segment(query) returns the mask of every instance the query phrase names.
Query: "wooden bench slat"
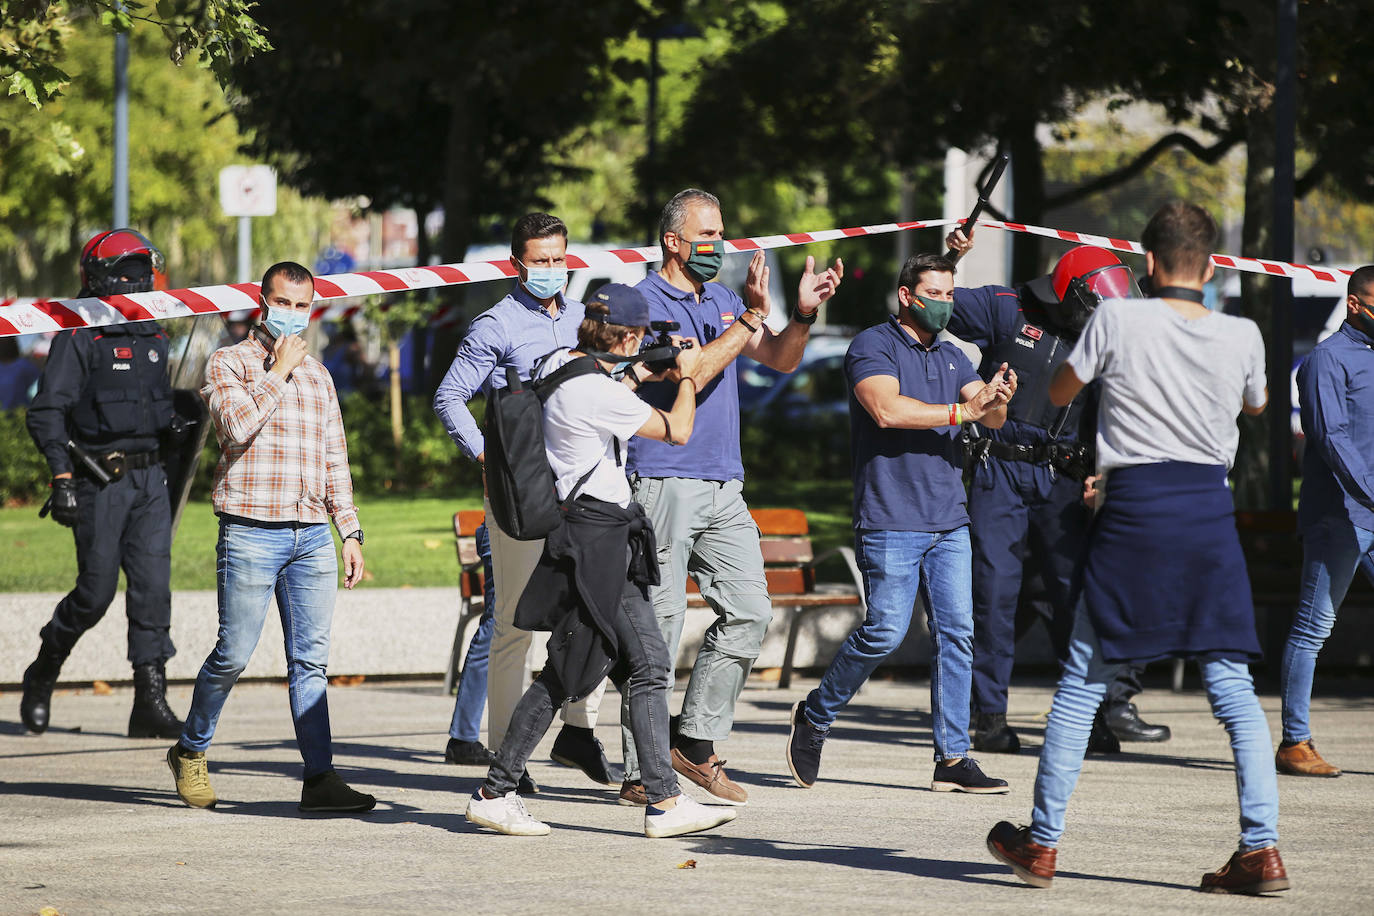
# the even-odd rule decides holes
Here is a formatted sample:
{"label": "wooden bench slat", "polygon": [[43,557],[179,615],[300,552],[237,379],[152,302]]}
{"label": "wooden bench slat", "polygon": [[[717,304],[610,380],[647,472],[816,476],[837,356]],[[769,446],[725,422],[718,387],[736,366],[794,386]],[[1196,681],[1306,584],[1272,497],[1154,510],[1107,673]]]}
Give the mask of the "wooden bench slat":
{"label": "wooden bench slat", "polygon": [[804,511],[797,509],[751,509],[751,515],[763,535],[809,535],[808,523]]}
{"label": "wooden bench slat", "polygon": [[[862,603],[861,596],[853,592],[814,592],[799,594],[770,594],[770,600],[775,607],[786,608],[841,607],[858,606]],[[695,593],[688,598],[688,608],[699,609],[708,606],[707,600]]]}
{"label": "wooden bench slat", "polygon": [[797,565],[810,563],[813,559],[813,550],[810,538],[782,538],[780,539],[765,539],[761,541],[761,550],[764,562],[768,565]]}

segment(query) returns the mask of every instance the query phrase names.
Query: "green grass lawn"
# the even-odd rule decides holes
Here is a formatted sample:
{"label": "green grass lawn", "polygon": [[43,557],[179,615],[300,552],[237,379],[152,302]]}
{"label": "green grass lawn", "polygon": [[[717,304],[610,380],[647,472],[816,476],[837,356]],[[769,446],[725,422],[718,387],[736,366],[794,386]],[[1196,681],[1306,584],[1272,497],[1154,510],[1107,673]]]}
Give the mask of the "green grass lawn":
{"label": "green grass lawn", "polygon": [[[361,587],[447,586],[456,584],[457,567],[452,534],[452,513],[461,509],[481,509],[480,495],[459,498],[389,497],[359,499],[359,512],[367,537],[365,552],[367,576]],[[6,555],[0,566],[0,592],[65,591],[71,587],[75,574],[75,555],[70,531],[48,519],[38,519],[36,506],[0,509],[0,547]],[[753,507],[799,507],[808,512],[817,551],[833,545],[850,543],[850,481],[790,482],[747,483],[746,493]],[[215,545],[217,522],[208,503],[195,501],[186,507],[172,551],[172,589],[215,589]]]}

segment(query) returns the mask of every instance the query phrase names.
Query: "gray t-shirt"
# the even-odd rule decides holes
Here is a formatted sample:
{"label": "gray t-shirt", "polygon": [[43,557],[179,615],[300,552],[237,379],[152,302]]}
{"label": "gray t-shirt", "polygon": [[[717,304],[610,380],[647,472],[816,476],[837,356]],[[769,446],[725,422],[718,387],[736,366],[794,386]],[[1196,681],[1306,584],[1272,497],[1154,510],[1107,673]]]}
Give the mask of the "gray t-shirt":
{"label": "gray t-shirt", "polygon": [[1236,419],[1242,405],[1259,408],[1266,400],[1265,352],[1261,333],[1254,321],[1215,312],[1187,320],[1159,299],[1105,300],[1094,312],[1067,361],[1083,383],[1102,378],[1097,439],[1099,473],[1121,467],[1170,461],[1231,466],[1240,437]]}

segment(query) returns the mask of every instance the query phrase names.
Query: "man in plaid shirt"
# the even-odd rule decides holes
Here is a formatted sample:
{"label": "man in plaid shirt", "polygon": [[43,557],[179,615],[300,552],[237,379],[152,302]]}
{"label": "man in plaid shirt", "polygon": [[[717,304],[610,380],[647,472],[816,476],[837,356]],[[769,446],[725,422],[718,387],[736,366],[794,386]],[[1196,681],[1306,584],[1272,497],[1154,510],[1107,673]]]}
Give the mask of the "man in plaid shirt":
{"label": "man in plaid shirt", "polygon": [[217,644],[201,668],[181,739],[166,755],[181,799],[193,807],[213,807],[217,799],[209,783],[205,753],[230,690],[246,666],[259,639],[270,600],[275,593],[284,635],[290,704],[298,745],[304,761],[304,784],[300,810],[314,812],[362,812],[374,807],[376,798],[350,789],[333,770],[326,688],[326,670],[338,568],[329,519],[343,538],[344,586],[351,589],[363,577],[362,534],[353,501],[345,438],[336,390],[326,368],[310,356],[301,335],[308,323],[314,293],[313,276],[300,264],[285,262],[270,267],[261,281],[262,319],[243,342],[218,350],[210,359],[203,391],[222,447],[211,501],[220,520],[217,559],[220,627]]}

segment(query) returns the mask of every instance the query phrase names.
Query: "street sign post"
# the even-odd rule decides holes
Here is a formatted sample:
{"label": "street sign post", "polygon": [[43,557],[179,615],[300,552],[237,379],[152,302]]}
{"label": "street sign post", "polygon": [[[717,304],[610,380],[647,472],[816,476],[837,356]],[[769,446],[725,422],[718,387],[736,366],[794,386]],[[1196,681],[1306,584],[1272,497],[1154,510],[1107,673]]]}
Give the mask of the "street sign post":
{"label": "street sign post", "polygon": [[251,218],[255,216],[272,216],[276,210],[276,174],[271,167],[263,165],[243,166],[224,167],[219,174],[220,204],[225,215],[238,217],[238,283],[250,282],[252,278],[251,255]]}

